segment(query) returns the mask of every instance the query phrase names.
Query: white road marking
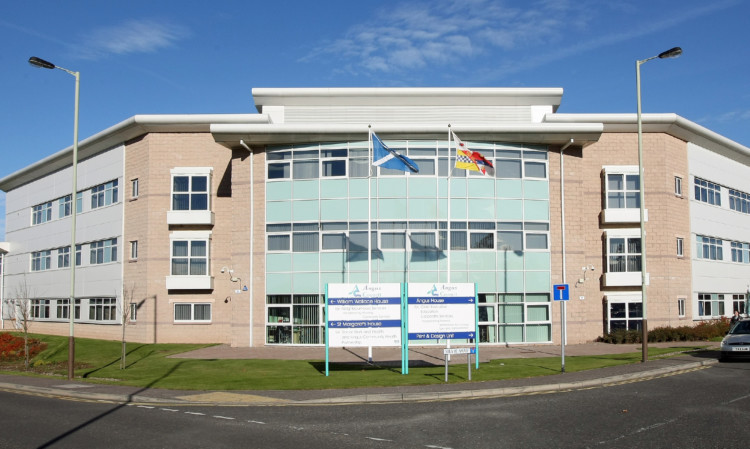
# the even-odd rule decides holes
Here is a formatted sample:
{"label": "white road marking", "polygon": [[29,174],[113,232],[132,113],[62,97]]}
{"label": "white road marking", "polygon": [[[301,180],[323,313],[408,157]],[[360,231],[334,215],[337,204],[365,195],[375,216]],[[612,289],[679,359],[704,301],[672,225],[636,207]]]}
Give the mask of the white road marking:
{"label": "white road marking", "polygon": [[232,420],[236,419],[232,417],[227,417],[218,415],[214,415],[213,417],[219,419]]}
{"label": "white road marking", "polygon": [[730,404],[737,401],[743,400],[749,398],[750,398],[750,395],[746,395],[746,396],[739,397],[730,401],[727,402],[727,404]]}
{"label": "white road marking", "polygon": [[192,412],[184,412],[187,414],[201,416],[205,416],[205,414],[204,413]]}
{"label": "white road marking", "polygon": [[375,441],[392,442],[393,440],[384,439],[372,437],[364,437],[367,439]]}

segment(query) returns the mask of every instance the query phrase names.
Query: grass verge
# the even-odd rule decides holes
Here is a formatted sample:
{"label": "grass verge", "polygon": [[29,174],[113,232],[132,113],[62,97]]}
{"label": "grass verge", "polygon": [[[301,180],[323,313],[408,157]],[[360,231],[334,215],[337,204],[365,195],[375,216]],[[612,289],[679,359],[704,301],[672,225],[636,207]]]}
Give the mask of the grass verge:
{"label": "grass verge", "polygon": [[[127,348],[127,368],[120,370],[121,342],[77,338],[76,343],[76,377],[89,382],[156,388],[188,390],[296,390],[443,384],[445,377],[444,365],[410,367],[408,375],[402,375],[399,368],[375,366],[363,364],[329,364],[330,375],[325,377],[325,362],[321,360],[273,360],[251,359],[239,360],[219,359],[213,360],[172,358],[168,356],[208,346],[196,344],[150,344],[128,343]],[[555,357],[502,359],[480,364],[480,370],[472,370],[472,382],[534,377],[560,373],[560,357]],[[67,376],[67,337],[62,337],[36,334],[32,336],[48,344],[47,348],[33,359],[31,371],[23,371],[23,364],[0,363],[0,370],[15,374]],[[577,357],[566,357],[566,373],[641,362],[641,352],[623,354]],[[452,363],[449,368],[449,383],[468,382],[466,364]],[[693,347],[665,348],[649,348],[649,357],[701,349],[700,343]]]}

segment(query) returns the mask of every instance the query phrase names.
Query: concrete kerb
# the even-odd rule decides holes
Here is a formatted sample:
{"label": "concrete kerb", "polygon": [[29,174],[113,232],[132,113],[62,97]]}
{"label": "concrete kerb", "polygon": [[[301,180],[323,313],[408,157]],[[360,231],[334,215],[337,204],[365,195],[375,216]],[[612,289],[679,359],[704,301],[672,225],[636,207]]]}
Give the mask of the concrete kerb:
{"label": "concrete kerb", "polygon": [[[149,394],[149,390],[139,390],[132,393],[108,393],[73,390],[63,387],[54,387],[17,383],[0,382],[0,389],[36,395],[44,395],[83,400],[88,400],[128,404],[167,404],[175,406],[204,405],[229,406],[336,405],[371,403],[403,403],[505,397],[535,394],[541,394],[600,387],[644,380],[686,372],[719,363],[714,359],[693,362],[682,361],[673,365],[636,372],[569,382],[554,382],[546,384],[493,388],[477,388],[461,390],[437,391],[419,391],[396,393],[372,393],[301,400],[297,399],[277,399],[257,391],[250,394],[235,392],[231,401],[223,400],[219,397],[211,398],[212,394],[187,394],[183,392],[174,393],[167,391],[161,391],[156,394]],[[345,393],[339,390],[337,394]]]}
{"label": "concrete kerb", "polygon": [[418,402],[465,399],[515,396],[527,394],[540,394],[599,387],[649,379],[667,375],[690,371],[702,367],[717,364],[716,360],[702,361],[682,364],[641,372],[573,382],[502,388],[494,388],[474,390],[463,390],[440,392],[425,392],[374,394],[318,399],[302,401],[293,401],[294,404],[340,404],[363,403],[410,402]]}

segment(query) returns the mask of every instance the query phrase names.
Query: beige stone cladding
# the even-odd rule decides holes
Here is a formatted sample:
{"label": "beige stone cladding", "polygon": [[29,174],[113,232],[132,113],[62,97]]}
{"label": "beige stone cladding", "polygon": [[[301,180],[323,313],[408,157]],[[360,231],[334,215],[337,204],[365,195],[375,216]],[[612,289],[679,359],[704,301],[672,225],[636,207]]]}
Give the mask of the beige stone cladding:
{"label": "beige stone cladding", "polygon": [[[605,287],[602,278],[607,269],[605,233],[607,229],[622,228],[639,228],[639,223],[602,224],[601,215],[605,205],[605,185],[602,171],[604,166],[638,165],[637,133],[603,133],[599,141],[584,148],[573,145],[564,151],[565,226],[566,240],[566,280],[570,287],[570,301],[566,304],[567,343],[572,344],[592,341],[606,332],[607,312],[606,294],[633,292],[640,296],[640,285],[627,287]],[[688,195],[675,196],[675,176],[687,181],[687,143],[665,134],[645,133],[643,139],[645,176],[645,206],[648,211],[646,230],[647,271],[651,281],[647,288],[647,315],[649,328],[689,324],[684,317],[678,317],[678,298],[686,298],[686,310],[690,310],[691,277],[689,236],[690,232]],[[560,191],[561,185],[559,148],[550,148],[550,199],[552,284],[563,283]],[[553,342],[560,344],[560,305],[553,303]],[[684,239],[684,253],[683,257],[676,256],[677,237]],[[591,266],[595,269],[584,272],[582,268]]]}
{"label": "beige stone cladding", "polygon": [[[247,317],[235,309],[239,302],[234,293],[247,279],[238,271],[232,273],[242,281],[232,282],[230,272],[220,273],[223,267],[233,268],[232,254],[235,250],[233,224],[236,204],[232,183],[234,156],[232,151],[216,143],[210,133],[151,133],[127,143],[125,177],[126,182],[124,230],[125,254],[123,289],[126,303],[134,302],[139,305],[136,320],[128,322],[127,331],[128,340],[142,342],[233,343],[232,327],[235,320],[247,322]],[[178,231],[210,231],[209,258],[209,272],[213,279],[214,290],[166,290],[166,278],[170,273],[170,233]],[[214,225],[167,225],[167,213],[171,207],[171,170],[177,167],[209,167],[213,168],[210,185],[210,207],[214,215]],[[211,323],[174,323],[174,303],[211,303]],[[138,241],[138,259],[129,258],[131,241]],[[130,189],[132,180],[138,178],[139,194],[134,199]]]}

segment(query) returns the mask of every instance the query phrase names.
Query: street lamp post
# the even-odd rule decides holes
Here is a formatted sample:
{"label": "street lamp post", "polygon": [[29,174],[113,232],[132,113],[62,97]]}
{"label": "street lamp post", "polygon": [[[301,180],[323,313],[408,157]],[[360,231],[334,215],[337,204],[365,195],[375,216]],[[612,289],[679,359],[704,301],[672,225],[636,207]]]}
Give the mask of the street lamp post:
{"label": "street lamp post", "polygon": [[72,162],[71,226],[71,243],[69,255],[70,275],[70,283],[69,306],[68,312],[69,316],[69,340],[68,363],[68,380],[72,380],[74,376],[75,348],[74,329],[75,303],[75,278],[76,256],[76,231],[77,201],[77,180],[78,146],[79,100],[80,78],[80,72],[75,72],[36,57],[31,57],[28,62],[33,66],[48,69],[59,69],[68,73],[75,77],[75,98],[74,121],[74,136]]}
{"label": "street lamp post", "polygon": [[641,95],[640,66],[645,63],[653,59],[659,58],[662,59],[679,57],[682,53],[682,49],[678,46],[654,56],[643,60],[636,60],[636,67],[637,101],[637,122],[638,144],[639,179],[640,227],[641,257],[641,281],[642,303],[642,361],[645,363],[648,359],[648,346],[647,303],[646,280],[647,275],[646,266],[646,235],[645,231],[644,174],[642,134]]}

